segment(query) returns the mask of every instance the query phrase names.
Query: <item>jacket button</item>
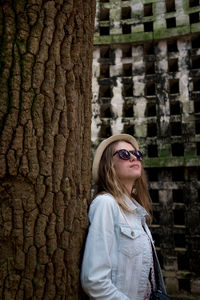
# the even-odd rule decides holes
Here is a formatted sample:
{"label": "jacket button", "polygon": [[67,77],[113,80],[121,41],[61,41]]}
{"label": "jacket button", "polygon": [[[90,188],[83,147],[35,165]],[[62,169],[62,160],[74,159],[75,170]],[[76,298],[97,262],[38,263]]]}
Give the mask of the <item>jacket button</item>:
{"label": "jacket button", "polygon": [[132,230],[131,232],[131,236],[134,236],[134,232]]}

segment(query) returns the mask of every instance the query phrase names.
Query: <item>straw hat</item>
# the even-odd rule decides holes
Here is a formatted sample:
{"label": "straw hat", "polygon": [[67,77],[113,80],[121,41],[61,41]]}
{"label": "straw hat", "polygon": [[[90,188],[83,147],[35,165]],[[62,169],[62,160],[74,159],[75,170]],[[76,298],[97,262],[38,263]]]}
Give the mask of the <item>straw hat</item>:
{"label": "straw hat", "polygon": [[96,150],[94,157],[92,169],[92,173],[93,179],[96,183],[98,180],[98,176],[99,164],[103,153],[107,146],[113,142],[121,140],[127,141],[127,142],[131,143],[136,150],[139,150],[139,148],[138,144],[136,140],[133,136],[126,134],[116,134],[118,135],[114,135],[106,139],[101,142]]}

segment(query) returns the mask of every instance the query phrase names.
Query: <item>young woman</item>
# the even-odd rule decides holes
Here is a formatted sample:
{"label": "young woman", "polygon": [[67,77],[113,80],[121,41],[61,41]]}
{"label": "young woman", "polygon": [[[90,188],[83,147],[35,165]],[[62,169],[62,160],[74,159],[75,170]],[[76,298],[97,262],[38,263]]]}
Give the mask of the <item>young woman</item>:
{"label": "young woman", "polygon": [[[156,287],[153,259],[154,248],[151,234],[147,225],[151,223],[151,202],[148,191],[144,171],[142,165],[142,154],[139,150],[138,143],[132,136],[125,134],[118,134],[110,137],[102,142],[97,149],[94,158],[92,171],[94,180],[98,186],[98,193],[90,205],[89,214],[90,225],[85,248],[81,276],[82,287],[91,299],[120,300],[145,300],[150,299],[151,289]],[[156,271],[159,281],[159,288],[165,293],[165,289],[159,264],[157,263],[158,269]],[[154,253],[155,258],[157,262],[157,257]]]}

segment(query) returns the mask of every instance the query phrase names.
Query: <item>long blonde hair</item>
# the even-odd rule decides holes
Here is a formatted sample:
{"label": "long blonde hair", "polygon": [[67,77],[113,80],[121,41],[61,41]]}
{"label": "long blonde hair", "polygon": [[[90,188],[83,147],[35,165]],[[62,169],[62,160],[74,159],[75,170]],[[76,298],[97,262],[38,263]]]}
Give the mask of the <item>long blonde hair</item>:
{"label": "long blonde hair", "polygon": [[[129,196],[127,191],[125,187],[121,182],[116,174],[113,164],[113,156],[115,145],[119,143],[121,140],[112,143],[105,149],[103,153],[100,161],[98,175],[99,175],[97,185],[98,183],[98,193],[107,192],[111,194],[116,200],[119,206],[126,211],[133,212],[130,208],[125,201],[125,195]],[[134,197],[139,204],[144,207],[148,214],[147,220],[150,225],[152,218],[152,204],[150,196],[148,190],[147,186],[147,182],[145,172],[142,165],[141,175],[137,180],[136,178],[134,189],[135,187],[135,192]]]}

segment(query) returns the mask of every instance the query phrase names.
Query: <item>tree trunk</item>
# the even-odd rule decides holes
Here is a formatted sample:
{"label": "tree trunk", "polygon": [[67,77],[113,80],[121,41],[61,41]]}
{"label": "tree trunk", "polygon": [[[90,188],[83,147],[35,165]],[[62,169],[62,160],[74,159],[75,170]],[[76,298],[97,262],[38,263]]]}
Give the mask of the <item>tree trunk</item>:
{"label": "tree trunk", "polygon": [[80,288],[79,279],[81,256],[87,225],[87,212],[90,190],[90,136],[91,114],[91,74],[95,9],[95,0],[57,0],[53,1],[43,0],[2,0],[0,6],[0,90],[1,94],[0,109],[0,292],[0,298],[8,300],[35,299],[85,299]]}

